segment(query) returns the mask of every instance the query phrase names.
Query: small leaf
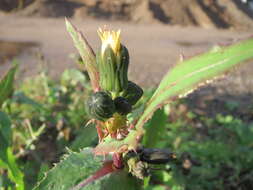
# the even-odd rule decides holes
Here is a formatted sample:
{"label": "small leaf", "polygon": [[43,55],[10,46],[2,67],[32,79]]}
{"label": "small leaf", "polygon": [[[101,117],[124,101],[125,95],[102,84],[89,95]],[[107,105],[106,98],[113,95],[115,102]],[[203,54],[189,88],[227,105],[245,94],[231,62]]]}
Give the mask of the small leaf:
{"label": "small leaf", "polygon": [[96,65],[96,60],[95,55],[91,47],[86,39],[81,32],[77,29],[66,19],[65,19],[67,31],[69,32],[74,42],[74,44],[78,51],[81,56],[89,75],[91,82],[92,87],[94,91],[97,91],[99,88],[99,76],[98,69]]}
{"label": "small leaf", "polygon": [[11,96],[13,92],[14,79],[16,70],[17,70],[17,66],[19,65],[15,64],[4,76],[0,81],[0,108],[1,106],[5,100]]}

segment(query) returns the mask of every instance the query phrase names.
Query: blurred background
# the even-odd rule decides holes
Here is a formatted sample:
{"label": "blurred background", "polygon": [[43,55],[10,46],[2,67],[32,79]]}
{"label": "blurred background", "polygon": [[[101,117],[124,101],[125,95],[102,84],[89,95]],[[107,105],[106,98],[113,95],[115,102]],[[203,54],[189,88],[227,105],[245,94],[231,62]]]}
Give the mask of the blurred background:
{"label": "blurred background", "polygon": [[[29,76],[36,74],[41,68],[41,59],[45,59],[49,70],[49,74],[56,77],[66,68],[77,67],[73,62],[75,58],[76,54],[72,41],[65,29],[64,17],[70,18],[75,25],[82,30],[92,46],[97,49],[99,44],[99,40],[96,32],[99,27],[104,27],[122,30],[122,40],[129,49],[131,56],[131,64],[130,75],[142,85],[147,86],[153,86],[157,84],[170,67],[179,60],[180,54],[186,57],[191,56],[209,49],[216,45],[226,45],[251,36],[253,27],[253,3],[249,0],[159,0],[0,0],[0,75],[9,67],[8,61],[17,58],[21,63],[22,75]],[[139,74],[144,69],[146,73]]]}

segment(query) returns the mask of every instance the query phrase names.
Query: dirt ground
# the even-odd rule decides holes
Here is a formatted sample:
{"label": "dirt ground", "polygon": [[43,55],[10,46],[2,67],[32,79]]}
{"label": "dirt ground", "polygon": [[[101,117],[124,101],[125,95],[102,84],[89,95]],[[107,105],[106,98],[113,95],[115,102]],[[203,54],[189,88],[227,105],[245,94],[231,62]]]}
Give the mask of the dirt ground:
{"label": "dirt ground", "polygon": [[253,11],[247,3],[243,3],[239,0],[161,0],[0,0],[0,11],[9,14],[16,14],[20,16],[52,17],[62,17],[66,16],[76,18],[83,20],[89,18],[127,21],[139,23],[151,23],[158,22],[168,24],[186,26],[198,26],[206,28],[227,28],[244,29],[253,28]]}

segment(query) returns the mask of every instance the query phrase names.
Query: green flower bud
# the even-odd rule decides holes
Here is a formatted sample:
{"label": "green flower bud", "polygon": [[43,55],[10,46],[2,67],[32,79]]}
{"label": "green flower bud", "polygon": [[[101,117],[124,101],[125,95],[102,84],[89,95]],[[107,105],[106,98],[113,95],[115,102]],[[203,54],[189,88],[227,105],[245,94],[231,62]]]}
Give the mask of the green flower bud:
{"label": "green flower bud", "polygon": [[102,121],[104,121],[112,117],[115,111],[115,106],[113,101],[111,97],[105,92],[100,91],[100,92],[93,93],[88,99],[86,103],[86,108],[89,115],[95,119]]}
{"label": "green flower bud", "polygon": [[143,95],[143,91],[141,87],[140,87],[136,84],[134,82],[128,81],[128,85],[126,90],[122,93],[122,96],[127,99],[127,100],[131,105],[135,105],[142,96]]}
{"label": "green flower bud", "polygon": [[112,92],[118,93],[126,89],[128,84],[128,76],[129,56],[128,51],[126,47],[121,44],[120,43],[120,31],[116,32],[112,31],[113,32],[98,30],[99,34],[102,41],[102,45],[101,49],[102,50],[97,53],[97,61],[100,77],[100,87],[104,90]]}
{"label": "green flower bud", "polygon": [[114,99],[114,101],[116,112],[117,112],[122,115],[126,115],[132,111],[132,106],[125,98],[121,97],[118,97]]}

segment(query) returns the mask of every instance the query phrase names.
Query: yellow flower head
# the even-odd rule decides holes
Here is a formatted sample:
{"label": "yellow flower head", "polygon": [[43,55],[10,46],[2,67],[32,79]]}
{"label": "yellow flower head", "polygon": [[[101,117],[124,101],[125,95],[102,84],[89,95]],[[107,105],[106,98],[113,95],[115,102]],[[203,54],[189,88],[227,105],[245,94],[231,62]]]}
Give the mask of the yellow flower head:
{"label": "yellow flower head", "polygon": [[119,29],[116,33],[116,31],[103,30],[100,28],[99,27],[98,34],[102,42],[102,46],[101,51],[102,51],[102,55],[104,54],[105,50],[108,46],[110,46],[115,54],[116,56],[119,52],[120,48],[120,31]]}

